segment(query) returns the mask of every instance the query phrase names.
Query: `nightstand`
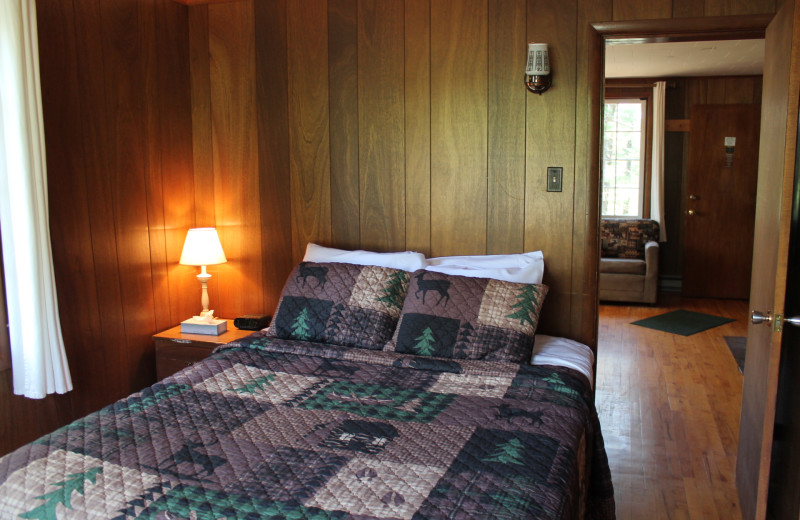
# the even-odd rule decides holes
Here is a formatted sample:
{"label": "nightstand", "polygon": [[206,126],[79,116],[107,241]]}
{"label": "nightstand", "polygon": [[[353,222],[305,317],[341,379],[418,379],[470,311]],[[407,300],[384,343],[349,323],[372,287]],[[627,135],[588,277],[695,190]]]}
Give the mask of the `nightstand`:
{"label": "nightstand", "polygon": [[207,335],[182,333],[179,325],[153,336],[155,344],[156,368],[158,381],[207,357],[216,347],[247,336],[255,332],[250,330],[240,330],[234,327],[233,320],[227,320],[227,331],[219,335]]}

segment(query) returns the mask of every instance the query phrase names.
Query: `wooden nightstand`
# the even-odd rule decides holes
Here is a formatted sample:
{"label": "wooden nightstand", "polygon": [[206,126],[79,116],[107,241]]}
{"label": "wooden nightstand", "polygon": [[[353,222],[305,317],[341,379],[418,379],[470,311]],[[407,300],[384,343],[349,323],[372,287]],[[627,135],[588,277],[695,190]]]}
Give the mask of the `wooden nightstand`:
{"label": "wooden nightstand", "polygon": [[212,335],[192,334],[182,333],[179,325],[153,336],[155,344],[156,368],[158,381],[205,358],[217,347],[223,344],[242,338],[251,334],[256,331],[240,330],[234,327],[233,320],[227,320],[227,331],[217,336]]}

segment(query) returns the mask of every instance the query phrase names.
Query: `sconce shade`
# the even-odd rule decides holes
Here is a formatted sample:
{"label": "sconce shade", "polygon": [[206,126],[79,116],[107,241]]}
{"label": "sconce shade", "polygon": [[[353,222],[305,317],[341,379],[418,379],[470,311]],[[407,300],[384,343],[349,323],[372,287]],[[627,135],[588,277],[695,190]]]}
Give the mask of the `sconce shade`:
{"label": "sconce shade", "polygon": [[548,45],[543,43],[529,43],[526,65],[525,84],[528,90],[539,95],[548,90],[552,85]]}
{"label": "sconce shade", "polygon": [[526,66],[526,74],[532,76],[540,76],[550,74],[550,69],[548,45],[544,43],[528,43],[528,56]]}
{"label": "sconce shade", "polygon": [[202,266],[219,264],[227,262],[218,234],[215,228],[193,228],[188,231],[179,263],[183,265]]}

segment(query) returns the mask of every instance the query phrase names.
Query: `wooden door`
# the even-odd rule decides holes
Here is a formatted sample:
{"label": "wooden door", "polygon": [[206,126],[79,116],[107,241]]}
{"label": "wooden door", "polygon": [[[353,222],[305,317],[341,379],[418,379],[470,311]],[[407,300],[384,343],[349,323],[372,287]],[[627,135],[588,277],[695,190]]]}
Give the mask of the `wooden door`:
{"label": "wooden door", "polygon": [[[800,42],[797,0],[787,0],[767,29],[762,104],[762,119],[750,304],[750,309],[775,315],[784,313],[792,201],[792,188],[795,177],[796,145],[800,88]],[[758,325],[750,324],[748,328],[747,346],[736,475],[736,481],[744,519],[762,518],[766,516],[782,335],[767,322]]]}
{"label": "wooden door", "polygon": [[[800,380],[797,376],[800,372],[800,326],[791,326],[785,320],[780,358],[778,392],[770,474],[767,512],[770,518],[787,518],[794,519],[800,517],[800,435]],[[800,317],[800,272],[797,268],[800,264],[800,183],[796,174],[800,169],[800,161],[796,160],[793,210],[792,211],[788,266],[794,266],[787,271],[787,291],[784,309],[788,317]]]}
{"label": "wooden door", "polygon": [[[747,299],[749,295],[755,210],[760,119],[760,105],[694,105],[691,110],[691,128],[689,140],[689,158],[685,223],[683,283],[683,295],[697,297]],[[726,139],[735,139],[735,146],[726,147]]]}

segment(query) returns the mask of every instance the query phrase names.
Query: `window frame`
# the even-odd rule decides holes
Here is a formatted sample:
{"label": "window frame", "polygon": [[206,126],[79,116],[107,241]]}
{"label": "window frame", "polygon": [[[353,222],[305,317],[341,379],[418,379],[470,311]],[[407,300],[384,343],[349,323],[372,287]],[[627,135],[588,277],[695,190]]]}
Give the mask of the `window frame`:
{"label": "window frame", "polygon": [[[628,99],[637,99],[645,102],[644,127],[644,147],[640,195],[641,213],[641,218],[649,219],[651,206],[650,196],[651,192],[652,161],[653,123],[653,93],[652,82],[646,83],[639,83],[629,80],[620,80],[616,83],[610,80],[606,84],[603,106],[604,110],[606,101],[616,101]],[[602,211],[602,170],[604,162],[601,157],[601,177],[600,181],[601,213]],[[601,214],[601,218],[626,218],[618,215],[607,215]]]}

